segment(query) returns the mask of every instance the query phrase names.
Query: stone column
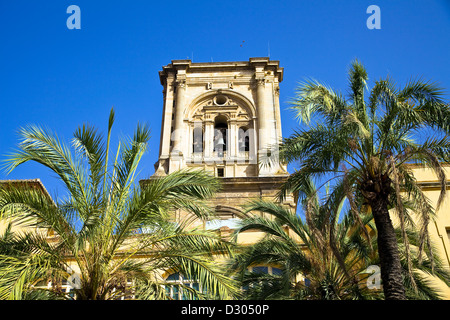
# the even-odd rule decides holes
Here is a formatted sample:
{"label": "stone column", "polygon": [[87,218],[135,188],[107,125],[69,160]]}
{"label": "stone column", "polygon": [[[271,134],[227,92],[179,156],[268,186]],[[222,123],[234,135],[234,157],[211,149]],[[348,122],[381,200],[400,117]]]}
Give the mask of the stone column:
{"label": "stone column", "polygon": [[270,121],[266,103],[265,102],[265,78],[256,78],[257,92],[257,101],[258,123],[258,138],[259,136],[258,143],[259,141],[258,149],[258,153],[268,147],[269,138],[268,136],[270,124],[269,121]]}
{"label": "stone column", "polygon": [[257,163],[258,148],[259,142],[258,132],[259,126],[258,128],[256,116],[255,115],[252,119],[252,125],[253,127],[249,137],[250,142],[249,157],[250,163],[254,164]]}
{"label": "stone column", "polygon": [[278,85],[277,85],[274,90],[274,108],[276,123],[276,131],[277,135],[276,140],[278,144],[279,142],[282,137],[281,123],[280,106],[279,101],[280,89]]}
{"label": "stone column", "polygon": [[259,141],[258,150],[258,162],[259,174],[257,175],[264,176],[269,176],[273,171],[273,167],[261,164],[266,162],[267,152],[272,142],[271,136],[272,130],[273,113],[270,113],[270,107],[265,99],[265,78],[257,78],[257,100],[258,108],[257,106],[258,118],[258,143]]}
{"label": "stone column", "polygon": [[193,141],[194,143],[193,136],[195,126],[193,123],[189,123],[187,126],[185,133],[186,133],[185,140],[184,140],[187,145],[188,146],[184,145],[183,144],[185,152],[184,155],[185,158],[192,158],[192,161],[194,156],[193,147]]}
{"label": "stone column", "polygon": [[204,124],[205,124],[204,139],[204,156],[205,162],[208,162],[208,164],[212,162],[213,149],[214,145],[213,146],[214,134],[214,123],[212,119],[205,119]]}
{"label": "stone column", "polygon": [[[274,90],[274,107],[276,123],[276,139],[277,149],[278,149],[282,139],[281,118],[280,111],[279,96],[280,92],[279,91],[280,89],[278,85],[277,85]],[[287,174],[287,165],[283,165],[282,163],[277,163],[280,167],[281,171],[283,171]]]}
{"label": "stone column", "polygon": [[174,132],[172,153],[182,156],[182,149],[183,137],[185,137],[185,131],[183,120],[184,115],[185,101],[186,81],[185,79],[177,80],[176,97],[175,123]]}
{"label": "stone column", "polygon": [[237,151],[237,125],[235,121],[230,121],[229,124],[228,137],[229,141],[228,145],[227,158],[234,161],[238,154]]}

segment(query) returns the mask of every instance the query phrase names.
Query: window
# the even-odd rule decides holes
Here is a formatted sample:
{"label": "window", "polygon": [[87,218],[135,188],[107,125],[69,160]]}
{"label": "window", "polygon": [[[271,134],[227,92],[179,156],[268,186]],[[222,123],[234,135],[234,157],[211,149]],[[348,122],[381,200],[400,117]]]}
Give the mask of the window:
{"label": "window", "polygon": [[242,219],[236,218],[228,218],[226,219],[218,219],[210,220],[205,223],[205,229],[208,230],[215,230],[225,226],[231,229],[236,229],[241,220]]}
{"label": "window", "polygon": [[74,290],[70,289],[69,289],[68,293],[69,291],[69,297],[73,299],[75,299],[76,295]]}
{"label": "window", "polygon": [[277,276],[281,276],[282,272],[282,270],[278,268],[272,267],[272,274]]}
{"label": "window", "polygon": [[[170,275],[166,278],[166,282],[171,284],[165,286],[165,290],[167,295],[174,300],[187,300],[191,296],[187,292],[186,286],[192,288],[192,289],[200,292],[201,290],[199,283],[187,277],[185,277],[178,272]],[[194,300],[196,300],[195,298],[194,296]]]}
{"label": "window", "polygon": [[220,177],[224,177],[224,168],[217,168],[217,176]]}
{"label": "window", "polygon": [[225,105],[228,101],[228,97],[224,95],[218,95],[214,97],[214,101],[216,105]]}
{"label": "window", "polygon": [[218,116],[215,118],[214,131],[214,151],[217,152],[217,153],[219,157],[223,157],[225,152],[227,151],[227,133],[228,129],[227,120],[224,116]]}
{"label": "window", "polygon": [[219,229],[223,227],[227,227],[230,229],[237,229],[241,221],[241,216],[242,212],[236,208],[225,206],[219,205],[215,207],[216,216],[217,218],[212,219],[205,222],[205,229],[210,230],[215,230]]}
{"label": "window", "polygon": [[[282,274],[282,270],[278,268],[270,266],[256,266],[254,267],[250,267],[249,266],[248,271],[257,275],[268,274],[274,276],[281,276]],[[270,285],[270,281],[269,281],[263,277],[261,278],[264,280],[254,280],[256,279],[251,280],[248,284],[242,287],[244,291],[257,289],[258,288],[262,288],[265,286]]]}
{"label": "window", "polygon": [[180,274],[178,273],[174,273],[170,275],[165,279],[168,281],[175,281],[180,280]]}
{"label": "window", "polygon": [[202,153],[203,151],[203,131],[201,127],[195,127],[193,131],[193,152],[196,153]]}
{"label": "window", "polygon": [[249,267],[249,269],[248,269],[250,272],[266,274],[274,275],[278,276],[282,274],[282,270],[278,268],[270,266],[258,266],[254,267]]}
{"label": "window", "polygon": [[267,274],[269,273],[269,269],[268,267],[264,267],[258,266],[260,267],[253,267],[253,268],[252,272],[256,273],[260,273]]}
{"label": "window", "polygon": [[247,127],[241,127],[240,129],[239,127],[238,135],[239,151],[242,152],[248,152],[250,148],[250,140],[249,136],[250,132]]}
{"label": "window", "polygon": [[306,287],[310,287],[311,285],[311,281],[307,278],[305,276],[304,280],[304,284]]}

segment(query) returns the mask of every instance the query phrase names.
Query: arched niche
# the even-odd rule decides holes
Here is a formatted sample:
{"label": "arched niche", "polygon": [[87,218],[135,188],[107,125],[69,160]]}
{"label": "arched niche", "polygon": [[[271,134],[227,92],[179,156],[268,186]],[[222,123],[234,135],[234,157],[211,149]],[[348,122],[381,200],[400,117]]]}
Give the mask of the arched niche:
{"label": "arched niche", "polygon": [[195,98],[187,108],[185,116],[189,121],[201,120],[212,120],[220,113],[227,116],[229,118],[246,119],[249,121],[253,119],[256,115],[256,109],[253,103],[248,98],[241,94],[231,90],[223,89],[220,90],[208,91]]}

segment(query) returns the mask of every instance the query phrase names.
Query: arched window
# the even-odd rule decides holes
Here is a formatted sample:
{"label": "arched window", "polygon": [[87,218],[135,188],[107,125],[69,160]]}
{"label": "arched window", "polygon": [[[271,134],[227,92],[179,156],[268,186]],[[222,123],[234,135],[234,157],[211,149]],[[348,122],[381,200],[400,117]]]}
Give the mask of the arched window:
{"label": "arched window", "polygon": [[178,272],[169,275],[166,280],[167,285],[165,287],[166,293],[171,299],[176,300],[185,300],[189,299],[188,289],[186,288],[191,288],[196,291],[200,291],[200,286],[198,282],[191,279],[182,275]]}
{"label": "arched window", "polygon": [[250,132],[247,127],[240,127],[238,133],[239,152],[248,152],[250,148],[250,138],[249,136]]}
{"label": "arched window", "polygon": [[200,127],[195,127],[193,130],[193,152],[196,153],[202,153],[203,151],[203,129]]}
{"label": "arched window", "polygon": [[236,229],[240,223],[241,219],[233,216],[229,217],[221,217],[220,219],[208,220],[205,224],[205,229],[210,230],[214,230],[219,229],[222,227],[227,227],[231,229]]}
{"label": "arched window", "polygon": [[227,151],[227,139],[228,127],[227,120],[225,116],[218,116],[215,118],[214,129],[214,151],[217,152],[219,157],[223,157],[225,152]]}
{"label": "arched window", "polygon": [[209,220],[205,222],[205,229],[210,230],[214,230],[219,229],[222,227],[227,227],[231,229],[236,229],[241,221],[242,212],[235,208],[226,206],[219,205],[215,207],[215,209],[217,218]]}

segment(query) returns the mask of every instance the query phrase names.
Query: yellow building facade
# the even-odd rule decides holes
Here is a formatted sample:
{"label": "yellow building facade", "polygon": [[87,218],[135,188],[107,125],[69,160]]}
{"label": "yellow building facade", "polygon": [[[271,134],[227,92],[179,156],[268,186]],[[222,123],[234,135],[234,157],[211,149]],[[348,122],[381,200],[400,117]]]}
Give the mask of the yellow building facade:
{"label": "yellow building facade", "polygon": [[[437,210],[435,220],[430,222],[429,229],[430,235],[438,251],[439,256],[450,266],[450,165],[445,165],[445,171],[447,179],[445,200]],[[437,203],[440,195],[441,189],[437,176],[431,169],[427,169],[417,167],[413,168],[414,175],[425,194],[430,200],[433,207],[436,209]]]}
{"label": "yellow building facade", "polygon": [[[450,165],[445,165],[444,168],[446,176],[446,195],[440,207],[437,209],[437,205],[441,190],[441,187],[437,176],[431,169],[414,166],[412,168],[414,175],[422,189],[424,193],[428,198],[435,209],[435,218],[431,220],[428,226],[428,230],[432,244],[436,248],[436,252],[440,258],[449,269],[450,267]],[[436,286],[440,288],[443,298],[450,300],[450,288],[446,285],[436,279],[434,282]]]}

